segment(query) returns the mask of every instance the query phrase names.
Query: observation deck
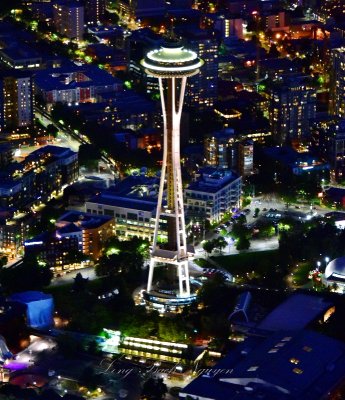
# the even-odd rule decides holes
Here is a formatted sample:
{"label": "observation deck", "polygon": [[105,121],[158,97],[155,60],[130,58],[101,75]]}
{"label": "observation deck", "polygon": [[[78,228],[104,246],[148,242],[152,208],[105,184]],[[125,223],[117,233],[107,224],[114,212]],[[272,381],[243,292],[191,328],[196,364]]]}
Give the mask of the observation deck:
{"label": "observation deck", "polygon": [[199,72],[199,68],[203,65],[203,61],[199,59],[196,52],[184,48],[180,41],[174,40],[166,40],[160,49],[151,50],[141,62],[142,66],[144,66],[147,73],[155,77],[161,78],[184,77],[192,76]]}

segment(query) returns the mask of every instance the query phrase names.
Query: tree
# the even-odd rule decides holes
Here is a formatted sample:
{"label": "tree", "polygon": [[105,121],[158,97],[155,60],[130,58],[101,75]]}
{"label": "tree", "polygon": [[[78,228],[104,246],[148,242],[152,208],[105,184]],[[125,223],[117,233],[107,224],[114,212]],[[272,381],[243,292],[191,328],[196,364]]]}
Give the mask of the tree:
{"label": "tree", "polygon": [[244,235],[240,235],[237,240],[236,245],[236,249],[240,251],[241,250],[245,250],[249,249],[250,245],[250,242],[248,238]]}
{"label": "tree", "polygon": [[102,385],[102,376],[99,374],[97,374],[92,366],[88,366],[83,369],[79,379],[82,385],[86,386],[88,389],[95,390],[101,383]]}
{"label": "tree", "polygon": [[67,358],[72,358],[83,350],[83,347],[81,341],[70,334],[66,334],[64,333],[57,336],[56,340],[59,351]]}
{"label": "tree", "polygon": [[268,58],[278,58],[280,54],[278,50],[276,45],[273,43],[272,45],[271,43],[270,49],[268,53]]}
{"label": "tree", "polygon": [[74,284],[73,282],[72,290],[75,292],[80,292],[84,291],[88,282],[89,278],[83,278],[82,274],[79,272],[78,272],[74,279]]}
{"label": "tree", "polygon": [[2,256],[0,259],[0,268],[4,266],[8,263],[8,257],[6,256]]}
{"label": "tree", "polygon": [[160,400],[164,398],[166,393],[167,393],[167,387],[164,383],[162,378],[150,378],[144,383],[142,393],[143,398],[150,400]]}
{"label": "tree", "polygon": [[173,318],[160,318],[158,325],[158,336],[161,340],[165,341],[180,342],[185,342],[187,337],[189,333],[188,329],[186,328],[186,324],[180,319],[177,317]]}
{"label": "tree", "polygon": [[78,160],[80,165],[90,169],[97,169],[99,160],[101,159],[101,155],[99,151],[94,145],[90,144],[83,144],[79,146],[78,156]]}
{"label": "tree", "polygon": [[0,15],[1,17],[7,14],[13,9],[21,8],[19,7],[22,5],[21,0],[13,0],[9,2],[7,1],[1,1],[0,4]]}
{"label": "tree", "polygon": [[221,236],[213,240],[214,243],[214,246],[219,249],[220,253],[227,245],[227,243],[223,236]]}
{"label": "tree", "polygon": [[207,255],[211,254],[215,247],[215,245],[214,241],[205,241],[202,245],[203,249],[207,254]]}
{"label": "tree", "polygon": [[48,267],[39,265],[39,264],[35,256],[25,256],[21,265],[13,268],[5,268],[0,271],[0,283],[6,291],[10,293],[31,290],[42,290],[42,288],[49,285],[53,276],[52,271]]}
{"label": "tree", "polygon": [[49,135],[53,136],[55,139],[57,136],[59,131],[57,127],[53,124],[48,124],[46,128]]}

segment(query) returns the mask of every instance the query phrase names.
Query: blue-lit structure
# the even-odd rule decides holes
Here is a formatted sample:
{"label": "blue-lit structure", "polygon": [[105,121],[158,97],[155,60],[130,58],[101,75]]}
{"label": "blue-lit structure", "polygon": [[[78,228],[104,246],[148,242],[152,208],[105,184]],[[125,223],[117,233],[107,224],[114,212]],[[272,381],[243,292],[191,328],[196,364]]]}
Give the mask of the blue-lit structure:
{"label": "blue-lit structure", "polygon": [[7,360],[13,357],[12,353],[10,352],[7,346],[5,339],[1,334],[0,337],[0,364]]}
{"label": "blue-lit structure", "polygon": [[15,294],[11,296],[11,301],[18,303],[24,306],[26,310],[26,322],[29,327],[37,329],[45,329],[50,327],[53,325],[53,321],[54,305],[53,298],[50,294],[46,294],[42,292],[36,291],[28,291]]}

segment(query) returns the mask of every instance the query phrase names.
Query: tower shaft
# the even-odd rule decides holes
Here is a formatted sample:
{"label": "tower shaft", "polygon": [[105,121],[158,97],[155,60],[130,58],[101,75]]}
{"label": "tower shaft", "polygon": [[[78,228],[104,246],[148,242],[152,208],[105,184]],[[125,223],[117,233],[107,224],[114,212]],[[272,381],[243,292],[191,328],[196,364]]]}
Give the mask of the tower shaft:
{"label": "tower shaft", "polygon": [[[158,242],[159,222],[166,219],[168,240],[164,250],[164,262],[167,264],[174,264],[179,278],[179,290],[181,296],[189,296],[190,292],[189,283],[188,261],[185,228],[185,223],[183,199],[183,192],[181,168],[180,155],[180,124],[187,77],[175,78],[177,77],[165,78],[158,77],[159,82],[164,128],[164,146],[163,161],[157,207],[155,228],[153,246],[147,290],[150,291],[152,287],[153,270],[156,264],[163,261],[161,255],[160,248]],[[165,183],[166,181],[166,207],[163,207],[163,198]]]}

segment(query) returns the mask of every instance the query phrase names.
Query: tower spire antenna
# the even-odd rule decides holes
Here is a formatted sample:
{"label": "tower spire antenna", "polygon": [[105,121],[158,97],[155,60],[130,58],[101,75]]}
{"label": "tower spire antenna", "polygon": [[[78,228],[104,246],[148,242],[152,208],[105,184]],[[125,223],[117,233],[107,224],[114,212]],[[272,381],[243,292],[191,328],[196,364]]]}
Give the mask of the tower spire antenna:
{"label": "tower spire antenna", "polygon": [[174,29],[174,19],[171,15],[169,19],[170,21],[170,25],[166,32],[165,37],[166,40],[169,41],[176,41],[177,39]]}

